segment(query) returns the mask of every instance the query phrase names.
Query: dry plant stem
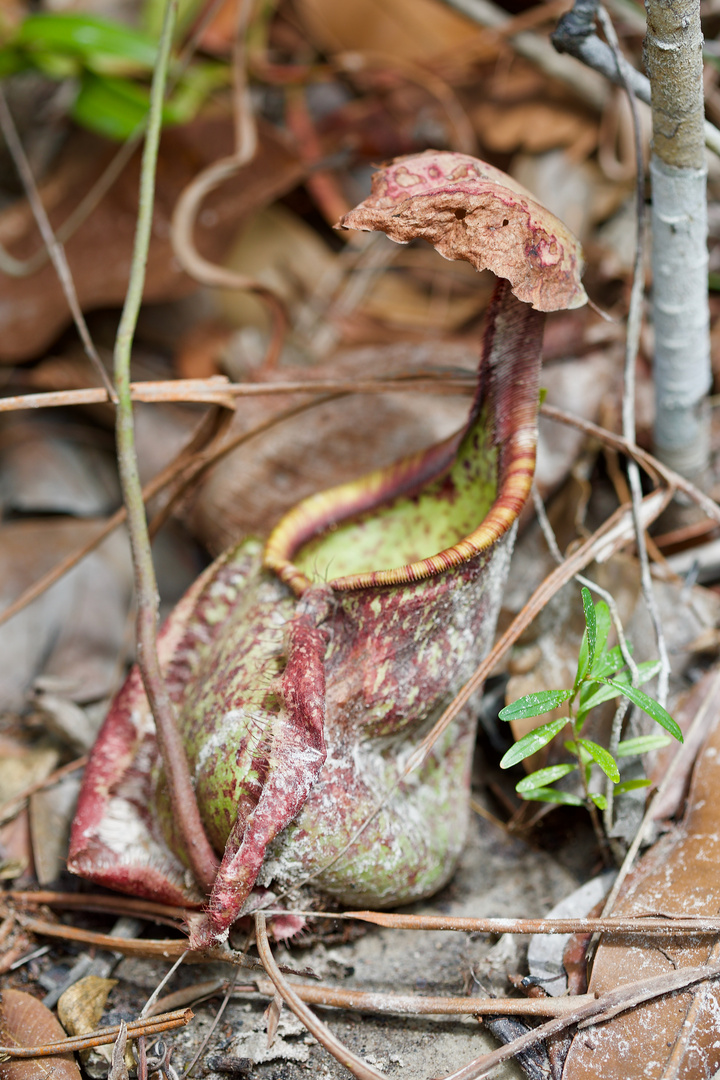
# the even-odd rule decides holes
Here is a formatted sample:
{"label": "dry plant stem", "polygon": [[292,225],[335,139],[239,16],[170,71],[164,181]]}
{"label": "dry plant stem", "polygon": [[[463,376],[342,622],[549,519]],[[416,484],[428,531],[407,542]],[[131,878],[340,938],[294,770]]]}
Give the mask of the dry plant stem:
{"label": "dry plant stem", "polygon": [[454,916],[448,915],[419,915],[399,913],[367,911],[325,912],[286,908],[281,910],[268,909],[263,912],[264,916],[294,914],[318,919],[361,921],[393,929],[463,932],[499,935],[507,933],[516,935],[605,933],[670,936],[674,934],[703,935],[716,935],[720,929],[720,917],[663,917],[659,916],[619,917],[541,918],[537,919]]}
{"label": "dry plant stem", "polygon": [[443,1080],[475,1080],[486,1075],[499,1064],[531,1046],[573,1026],[584,1028],[603,1022],[646,1001],[680,990],[720,975],[720,965],[715,964],[697,968],[681,968],[650,979],[628,984],[581,1005],[574,1011],[540,1026],[493,1052],[478,1058],[462,1069],[447,1076]]}
{"label": "dry plant stem", "polygon": [[[581,1003],[582,998],[499,998],[437,997],[359,991],[320,985],[293,983],[293,989],[305,1003],[315,1005],[385,1015],[494,1015],[555,1016],[560,1015]],[[227,980],[217,979],[193,985],[161,999],[156,1006],[158,1013],[196,1004],[200,1001],[227,991],[229,984]],[[254,984],[234,986],[233,996],[240,997],[257,994],[270,999],[277,996],[277,990],[270,980],[256,979]]]}
{"label": "dry plant stem", "polygon": [[[82,1036],[75,1036],[49,1043],[30,1047],[0,1046],[0,1058],[27,1059],[49,1057],[114,1043],[120,1031],[120,1024],[99,1029]],[[156,1034],[186,1026],[194,1015],[189,1008],[151,1018],[128,1022],[127,1027],[127,1038],[135,1038]]]}
{"label": "dry plant stem", "polygon": [[[347,990],[337,988],[294,983],[291,988],[304,1003],[383,1015],[453,1015],[457,1016],[502,1015],[553,1017],[565,1015],[584,1001],[595,1000],[592,995],[570,998],[507,998],[433,997]],[[258,985],[258,992],[270,998],[276,992],[274,987]]]}
{"label": "dry plant stem", "polygon": [[24,189],[34,217],[55,270],[86,353],[106,389],[111,401],[116,402],[115,391],[92,340],[80,306],[71,272],[64,250],[54,233],[41,199],[30,167],[8,106],[4,90],[0,84],[0,128]]}
{"label": "dry plant stem", "polygon": [[119,469],[130,535],[137,597],[137,641],[138,663],[157,729],[158,742],[166,771],[173,812],[196,881],[204,892],[210,893],[218,863],[205,834],[191,781],[184,748],[176,726],[172,702],[162,679],[157,652],[158,595],[134,443],[134,426],[129,374],[132,343],[142,298],[152,222],[155,177],[165,83],[178,0],[168,0],[152,84],[150,110],[142,163],[138,217],[128,291],[117,334],[114,355],[114,371],[118,400],[116,433]]}
{"label": "dry plant stem", "polygon": [[[287,381],[267,383],[230,383],[224,376],[214,376],[207,379],[199,379],[151,381],[130,384],[131,400],[149,403],[172,402],[187,402],[224,405],[232,409],[236,398],[272,396],[294,393],[314,394],[320,392],[353,393],[372,393],[413,391],[451,394],[472,393],[474,388],[473,375],[449,371],[445,374],[396,376],[388,379],[377,378],[357,381],[318,380]],[[108,399],[105,391],[100,388],[86,388],[78,390],[51,391],[0,398],[0,412],[106,403]]]}
{"label": "dry plant stem", "polygon": [[[55,231],[55,238],[61,245],[70,239],[99,204],[123,171],[142,139],[142,132],[130,137],[116,153],[101,175],[62,224]],[[27,259],[19,260],[13,257],[0,246],[0,270],[9,276],[18,277],[30,276],[40,270],[50,258],[49,250],[43,247]]]}
{"label": "dry plant stem", "polygon": [[283,976],[273,957],[267,937],[265,917],[262,912],[256,912],[255,921],[258,951],[267,974],[281,997],[325,1049],[359,1080],[386,1080],[385,1075],[374,1069],[342,1044],[324,1023],[317,1018]]}
{"label": "dry plant stem", "polygon": [[42,905],[58,909],[103,912],[107,912],[119,915],[127,915],[155,922],[162,922],[179,928],[190,913],[191,908],[182,908],[128,897],[87,893],[66,893],[49,890],[26,891],[9,889],[1,895],[4,900],[10,900],[17,905],[35,907]]}
{"label": "dry plant stem", "polygon": [[[106,934],[83,930],[64,924],[53,923],[17,912],[15,916],[17,923],[26,930],[41,936],[78,942],[127,956],[145,957],[174,960],[184,957],[186,963],[198,963],[219,962],[256,971],[263,970],[262,964],[240,952],[221,947],[197,951],[188,951],[186,940],[181,938],[165,939],[125,939]],[[291,974],[312,977],[313,972],[284,969]]]}

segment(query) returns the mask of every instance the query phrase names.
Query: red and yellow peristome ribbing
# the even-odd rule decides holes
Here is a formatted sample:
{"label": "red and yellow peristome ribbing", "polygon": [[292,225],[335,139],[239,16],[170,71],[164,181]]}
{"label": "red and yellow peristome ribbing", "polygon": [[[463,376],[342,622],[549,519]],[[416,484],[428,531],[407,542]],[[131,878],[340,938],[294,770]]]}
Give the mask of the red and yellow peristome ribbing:
{"label": "red and yellow peristome ribbing", "polygon": [[400,586],[418,582],[458,567],[492,546],[507,533],[517,519],[530,492],[535,467],[541,341],[544,316],[513,298],[506,282],[499,282],[491,307],[480,366],[477,395],[466,431],[428,450],[354,482],[323,492],[304,500],[282,519],[268,540],[264,553],[264,565],[273,571],[300,596],[313,582],[292,560],[304,543],[326,530],[400,497],[411,496],[449,470],[464,440],[483,422],[483,402],[490,400],[494,423],[493,440],[498,449],[497,494],[479,526],[455,543],[427,557],[403,565],[335,577],[326,582],[334,590],[340,592],[379,587]]}

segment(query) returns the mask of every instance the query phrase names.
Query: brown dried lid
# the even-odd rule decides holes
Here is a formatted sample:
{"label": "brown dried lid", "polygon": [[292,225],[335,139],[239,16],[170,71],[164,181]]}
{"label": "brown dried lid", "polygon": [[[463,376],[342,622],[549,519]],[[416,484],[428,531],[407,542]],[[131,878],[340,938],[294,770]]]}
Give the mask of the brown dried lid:
{"label": "brown dried lid", "polygon": [[514,296],[543,312],[582,306],[588,300],[580,279],[584,265],[579,242],[556,216],[536,202],[524,188],[501,170],[467,155],[451,152],[426,151],[422,154],[399,157],[373,175],[371,196],[339,221],[342,228],[385,232],[390,239],[403,244],[420,236],[432,243],[444,258],[468,260],[477,270],[489,269],[510,282]]}

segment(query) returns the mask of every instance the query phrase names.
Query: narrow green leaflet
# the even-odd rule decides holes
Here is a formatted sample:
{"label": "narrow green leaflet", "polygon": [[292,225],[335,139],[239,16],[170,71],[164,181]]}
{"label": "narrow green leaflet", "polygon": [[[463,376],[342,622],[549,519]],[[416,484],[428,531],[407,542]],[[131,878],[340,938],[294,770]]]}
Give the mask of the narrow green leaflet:
{"label": "narrow green leaflet", "polygon": [[549,743],[568,723],[567,718],[560,718],[534,729],[514,744],[501,760],[500,767],[506,769],[516,764],[530,756]]}
{"label": "narrow green leaflet", "polygon": [[[625,667],[626,662],[619,645],[601,654],[598,649],[591,673],[591,677],[600,677],[604,675],[610,675],[620,669]],[[632,648],[628,642],[628,650],[632,654]]]}
{"label": "narrow green leaflet", "polygon": [[601,794],[597,793],[590,793],[589,798],[600,810],[604,811],[607,807],[607,800],[605,796]]}
{"label": "narrow green leaflet", "polygon": [[149,107],[149,93],[142,87],[128,80],[102,77],[84,71],[80,87],[71,111],[74,119],[90,130],[109,138],[122,141],[130,137],[146,120]]}
{"label": "narrow green leaflet", "polygon": [[585,806],[585,800],[578,796],[568,792],[546,787],[540,787],[522,793],[523,799],[530,801],[540,801],[575,806]]}
{"label": "narrow green leaflet", "polygon": [[619,783],[614,789],[615,794],[622,794],[631,791],[650,786],[652,782],[650,779],[644,778],[638,778]]}
{"label": "narrow green leaflet", "polygon": [[598,601],[595,605],[596,636],[595,653],[595,657],[592,665],[593,671],[607,654],[606,652],[607,640],[612,622],[609,607],[605,601]]}
{"label": "narrow green leaflet", "polygon": [[538,716],[551,711],[572,697],[573,691],[569,689],[560,690],[544,691],[528,695],[516,700],[501,710],[498,715],[501,720],[508,722]]}
{"label": "narrow green leaflet", "polygon": [[667,745],[672,741],[669,736],[657,734],[652,734],[634,737],[623,741],[618,744],[617,753],[617,757],[627,757],[644,754],[660,748]]}
{"label": "narrow green leaflet", "polygon": [[600,767],[605,774],[616,784],[620,778],[617,765],[611,754],[606,750],[595,742],[580,738],[578,743]]}
{"label": "narrow green leaflet", "polygon": [[597,633],[597,629],[595,608],[590,591],[586,587],[582,587],[581,594],[585,618],[588,653],[588,665],[591,667],[594,661],[596,648]]}
{"label": "narrow green leaflet", "polygon": [[664,708],[641,690],[630,685],[623,686],[615,680],[602,680],[610,686],[618,686],[622,693],[680,742],[684,741],[681,729],[676,722]]}
{"label": "narrow green leaflet", "polygon": [[573,689],[576,691],[594,662],[596,645],[597,633],[595,610],[589,590],[584,586],[581,591],[585,622],[585,628],[578,656],[578,660]]}
{"label": "narrow green leaflet", "polygon": [[80,13],[63,12],[31,15],[22,22],[13,41],[14,45],[21,47],[31,55],[43,56],[64,54],[69,57],[74,57],[94,72],[109,75],[126,75],[152,72],[157,55],[157,44],[150,36],[116,22]]}
{"label": "narrow green leaflet", "polygon": [[[631,686],[631,673],[626,669],[614,675],[612,679],[602,676],[592,674],[587,681],[588,690],[587,695],[581,691],[579,712],[583,716],[597,706],[622,694],[629,696],[626,692],[626,688]],[[641,685],[657,675],[661,665],[659,661],[648,661],[637,665]],[[594,689],[589,689],[599,683],[604,684]]]}
{"label": "narrow green leaflet", "polygon": [[568,763],[548,767],[535,771],[517,783],[515,790],[520,794],[539,788],[546,787],[563,777],[577,768],[576,763]]}

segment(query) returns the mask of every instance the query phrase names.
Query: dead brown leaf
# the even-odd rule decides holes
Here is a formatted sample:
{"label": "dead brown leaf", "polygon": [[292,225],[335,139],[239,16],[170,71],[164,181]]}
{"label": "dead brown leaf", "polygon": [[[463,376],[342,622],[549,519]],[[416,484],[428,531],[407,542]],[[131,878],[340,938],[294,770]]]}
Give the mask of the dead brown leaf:
{"label": "dead brown leaf", "polygon": [[[232,152],[232,119],[225,114],[201,117],[190,124],[165,131],[158,166],[155,212],[144,296],[145,301],[160,301],[188,295],[196,286],[179,268],[170,246],[170,219],[179,194],[198,172],[211,162]],[[136,219],[139,167],[138,152],[105,197],[65,246],[81,306],[85,310],[120,304],[125,294]],[[259,125],[259,149],[254,161],[209,197],[197,224],[197,245],[212,262],[221,257],[235,227],[243,218],[297,185],[306,168],[269,125]],[[30,278],[2,278],[0,363],[11,363],[37,355],[71,322],[65,299],[52,266],[46,265]],[[84,132],[71,137],[62,157],[40,191],[52,223],[57,229],[101,174],[117,149]],[[0,241],[16,258],[28,258],[41,244],[28,203],[22,199],[0,214]]]}
{"label": "dead brown leaf", "polygon": [[[687,991],[641,1005],[590,1032],[579,1032],[574,1039],[563,1073],[563,1080],[622,1080],[640,1074],[648,1080],[711,1080],[720,1066],[720,1049],[717,1038],[717,1017],[720,1006],[720,988],[715,981]],[[720,910],[720,878],[716,872],[720,857],[720,834],[717,793],[720,780],[720,730],[717,706],[711,719],[715,726],[700,756],[691,785],[687,814],[681,825],[658,842],[644,858],[626,884],[612,914],[636,917],[659,912],[671,916],[715,914]],[[672,938],[656,939],[615,936],[611,940],[602,939],[593,963],[589,992],[601,995],[640,978],[647,979],[679,969],[718,961],[720,946],[705,939]]]}
{"label": "dead brown leaf", "polygon": [[[37,1046],[55,1042],[65,1038],[65,1032],[57,1019],[44,1004],[28,993],[8,989],[3,991],[0,1003],[0,1044],[15,1046]],[[0,1061],[0,1080],[81,1080],[81,1073],[71,1053],[39,1059]]]}
{"label": "dead brown leaf", "polygon": [[333,0],[299,0],[296,6],[308,34],[318,47],[331,52],[350,50],[379,51],[408,60],[422,61],[453,49],[466,46],[468,37],[482,34],[476,24],[435,0],[348,0],[340,5]]}

